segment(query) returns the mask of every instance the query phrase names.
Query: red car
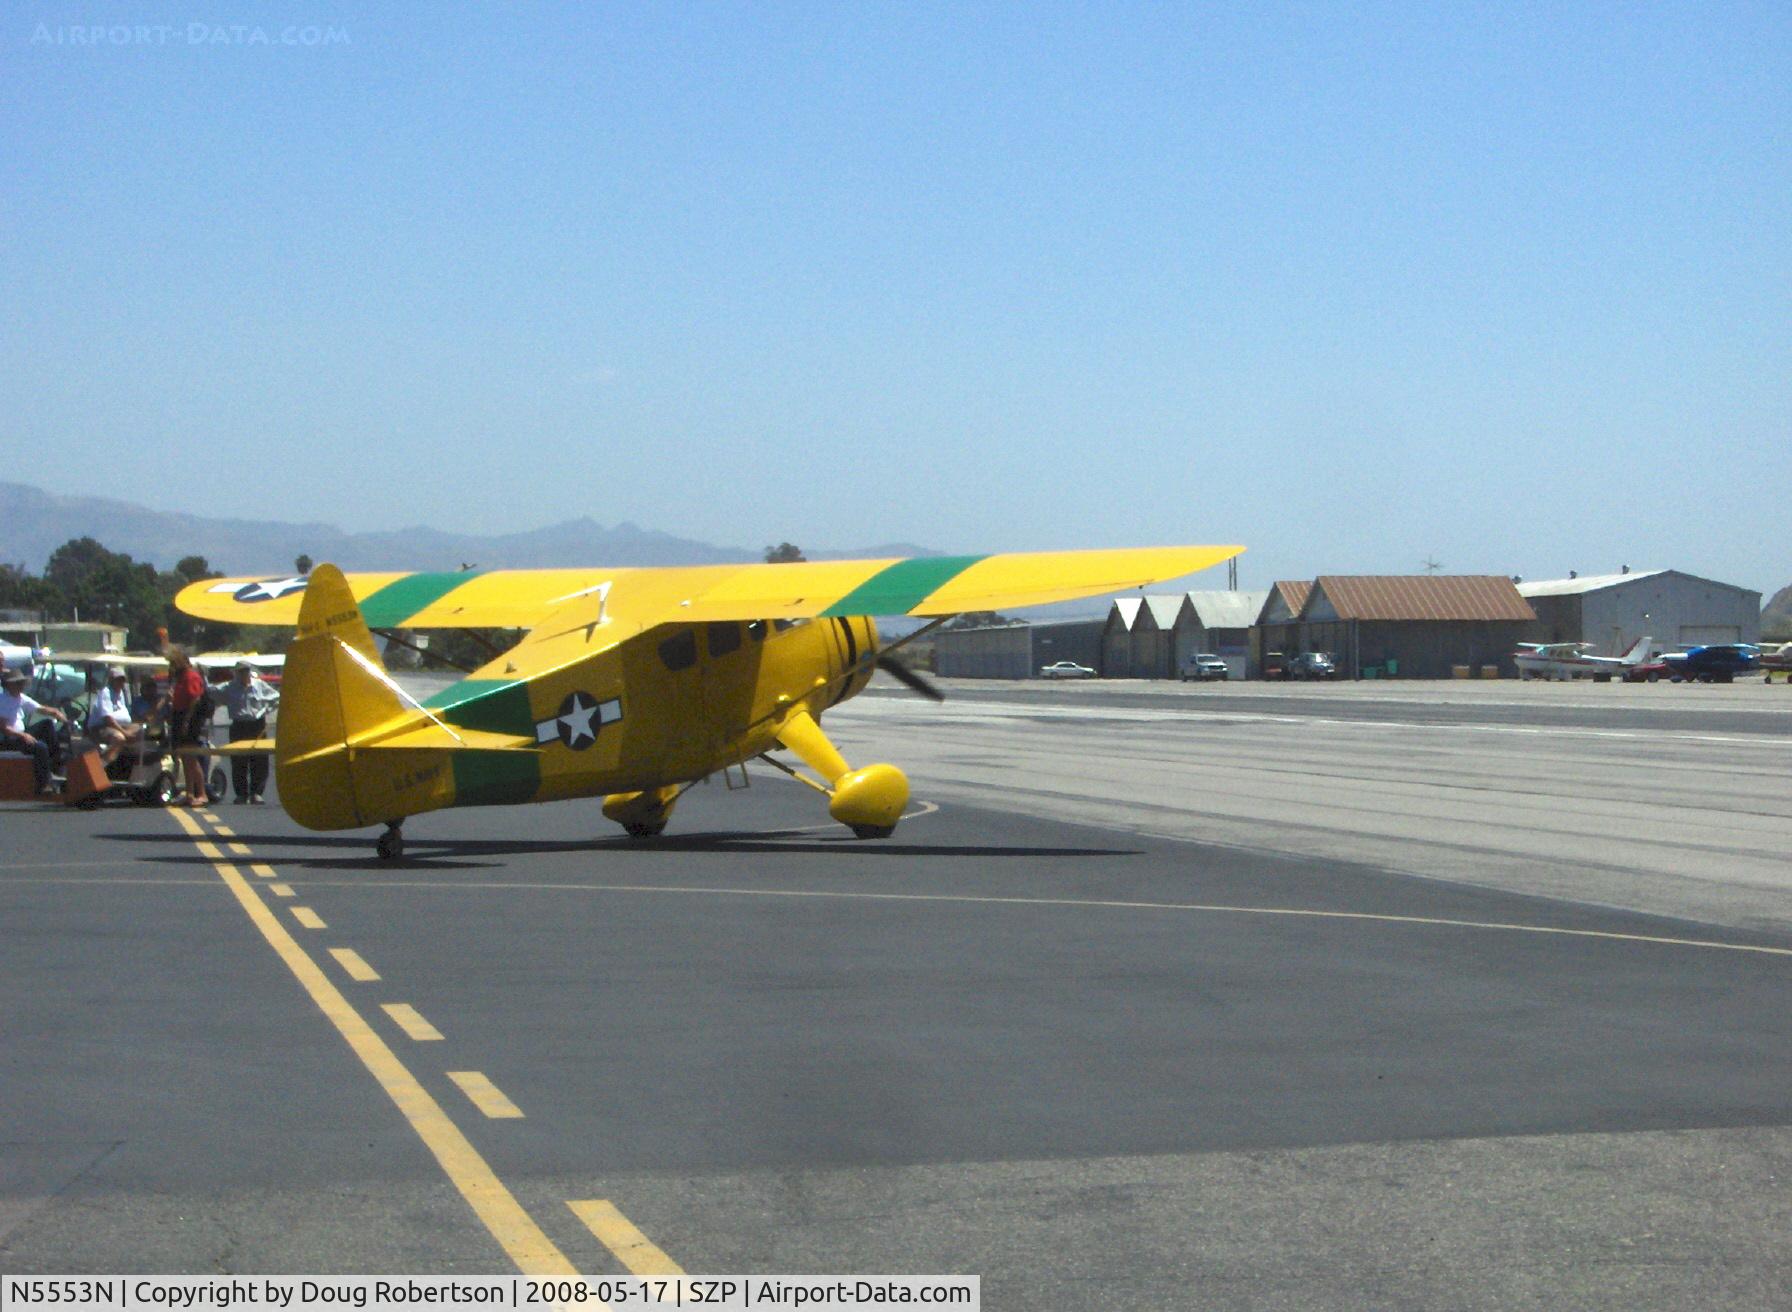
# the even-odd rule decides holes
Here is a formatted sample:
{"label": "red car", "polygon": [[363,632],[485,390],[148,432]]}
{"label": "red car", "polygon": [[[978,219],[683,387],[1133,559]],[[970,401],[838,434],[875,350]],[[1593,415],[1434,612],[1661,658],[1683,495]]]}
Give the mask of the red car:
{"label": "red car", "polygon": [[1622,678],[1624,682],[1655,682],[1665,679],[1676,677],[1674,672],[1666,662],[1656,659],[1628,667],[1623,671]]}

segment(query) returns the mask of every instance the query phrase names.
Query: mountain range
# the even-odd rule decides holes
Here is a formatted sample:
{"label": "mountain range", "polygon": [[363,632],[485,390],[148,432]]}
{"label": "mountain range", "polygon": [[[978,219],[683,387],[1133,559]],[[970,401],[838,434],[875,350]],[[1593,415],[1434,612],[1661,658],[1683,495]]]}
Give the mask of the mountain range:
{"label": "mountain range", "polygon": [[[624,567],[733,563],[761,560],[763,551],[700,542],[624,522],[608,527],[585,517],[513,534],[479,535],[421,526],[392,531],[349,532],[330,524],[281,522],[163,512],[120,500],[56,494],[24,484],[0,482],[0,561],[41,574],[51,552],[74,537],[92,537],[109,549],[166,570],[186,556],[204,556],[212,568],[233,575],[286,573],[300,554],[358,571],[454,570],[466,565],[484,568]],[[804,549],[811,559],[931,556],[943,553],[910,543],[889,543],[848,550]]]}

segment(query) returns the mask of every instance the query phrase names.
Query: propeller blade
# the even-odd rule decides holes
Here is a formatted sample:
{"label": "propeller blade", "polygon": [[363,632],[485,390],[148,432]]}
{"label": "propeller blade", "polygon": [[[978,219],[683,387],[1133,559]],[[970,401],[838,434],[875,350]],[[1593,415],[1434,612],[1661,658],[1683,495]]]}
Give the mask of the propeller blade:
{"label": "propeller blade", "polygon": [[944,694],[928,680],[893,656],[886,653],[880,653],[875,660],[876,667],[917,693],[934,701],[945,701]]}

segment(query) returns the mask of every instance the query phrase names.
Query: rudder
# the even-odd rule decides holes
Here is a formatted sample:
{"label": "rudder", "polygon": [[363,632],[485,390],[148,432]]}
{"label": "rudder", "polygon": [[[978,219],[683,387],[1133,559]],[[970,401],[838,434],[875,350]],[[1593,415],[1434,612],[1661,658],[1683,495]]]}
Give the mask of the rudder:
{"label": "rudder", "polygon": [[389,817],[362,814],[354,784],[351,744],[410,709],[381,664],[373,639],[343,573],[332,564],[317,565],[309,576],[294,641],[286,654],[276,752],[277,783],[283,807],[301,824],[313,829],[349,828],[382,821]]}

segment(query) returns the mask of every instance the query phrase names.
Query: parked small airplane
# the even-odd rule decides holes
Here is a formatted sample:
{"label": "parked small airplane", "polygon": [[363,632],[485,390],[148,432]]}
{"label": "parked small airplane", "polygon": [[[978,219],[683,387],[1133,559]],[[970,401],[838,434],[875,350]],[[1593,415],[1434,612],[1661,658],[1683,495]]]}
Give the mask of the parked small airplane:
{"label": "parked small airplane", "polygon": [[[955,614],[1054,602],[1140,587],[1204,569],[1239,554],[1240,546],[1196,547],[624,570],[555,570],[345,575],[333,565],[318,565],[307,578],[207,580],[189,585],[176,599],[181,610],[205,620],[298,626],[286,656],[275,756],[279,799],[298,823],[316,830],[386,825],[376,847],[383,858],[402,853],[402,820],[438,808],[604,796],[603,813],[637,838],[660,834],[683,790],[715,773],[761,758],[829,796],[829,814],[864,839],[892,834],[909,798],[907,779],[893,764],[850,767],[819,727],[822,712],[863,690],[877,668],[928,696],[938,693],[879,646],[873,614],[931,617],[907,642]],[[396,684],[379,661],[372,628],[526,628],[523,640],[421,704]],[[818,780],[769,755],[780,747],[795,755]],[[269,743],[253,739],[212,752],[269,751]]]}
{"label": "parked small airplane", "polygon": [[1653,644],[1652,637],[1643,637],[1621,657],[1604,657],[1590,654],[1591,643],[1520,644],[1514,657],[1521,681],[1537,678],[1568,680],[1584,678],[1605,682],[1647,659]]}
{"label": "parked small airplane", "polygon": [[1759,650],[1753,644],[1713,644],[1693,647],[1684,652],[1664,654],[1660,659],[1668,668],[1671,677],[1686,681],[1730,683],[1736,675],[1757,672],[1763,667]]}

